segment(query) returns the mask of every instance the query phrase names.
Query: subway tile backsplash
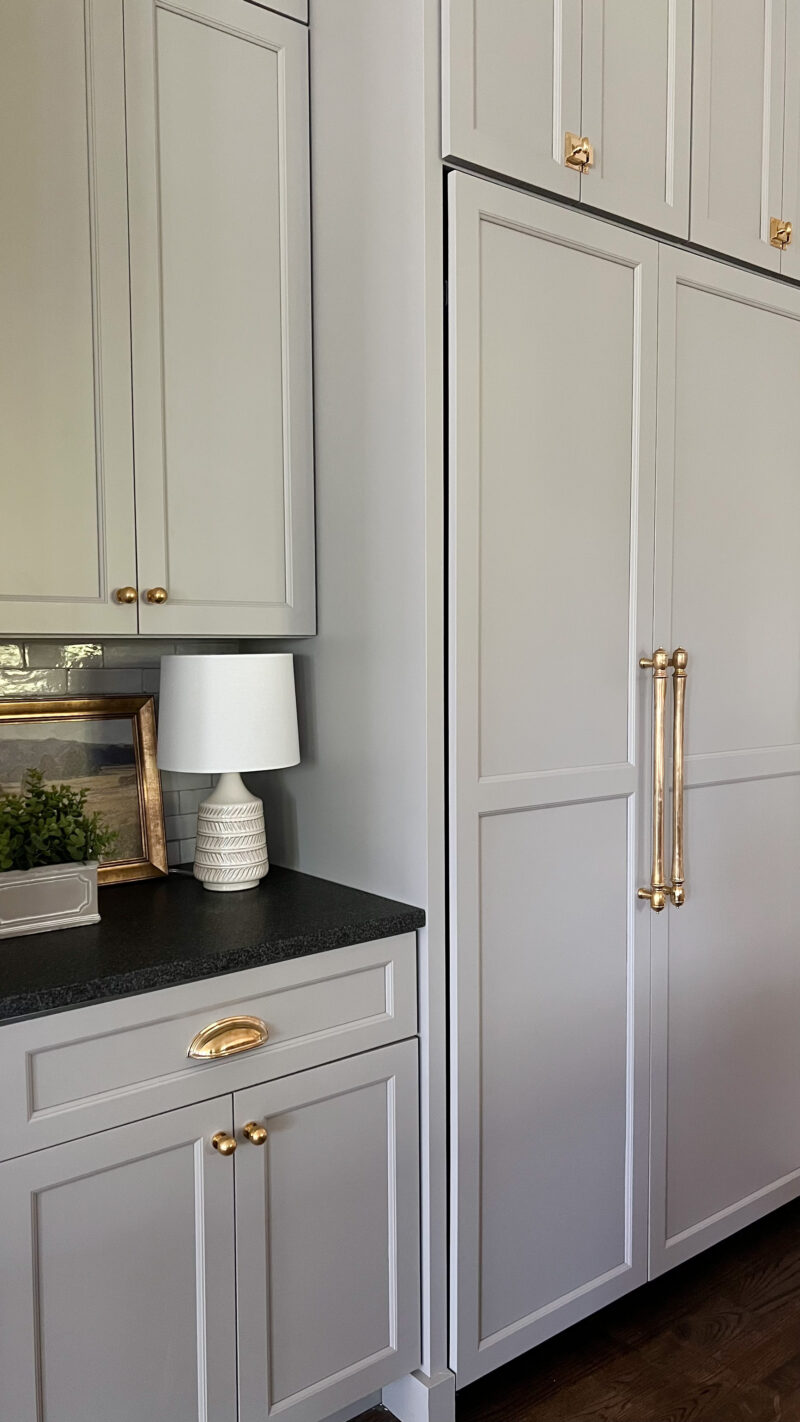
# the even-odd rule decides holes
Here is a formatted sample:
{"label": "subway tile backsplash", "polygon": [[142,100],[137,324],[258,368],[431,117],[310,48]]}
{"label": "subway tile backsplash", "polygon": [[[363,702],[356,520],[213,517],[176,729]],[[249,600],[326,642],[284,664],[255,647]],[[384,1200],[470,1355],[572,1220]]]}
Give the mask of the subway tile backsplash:
{"label": "subway tile backsplash", "polygon": [[[163,642],[144,639],[136,641],[0,641],[0,698],[66,696],[91,696],[103,694],[158,694],[161,656],[167,653],[232,653],[240,648],[236,641]],[[194,855],[197,808],[213,785],[212,777],[163,772],[162,780],[169,864],[190,862]]]}

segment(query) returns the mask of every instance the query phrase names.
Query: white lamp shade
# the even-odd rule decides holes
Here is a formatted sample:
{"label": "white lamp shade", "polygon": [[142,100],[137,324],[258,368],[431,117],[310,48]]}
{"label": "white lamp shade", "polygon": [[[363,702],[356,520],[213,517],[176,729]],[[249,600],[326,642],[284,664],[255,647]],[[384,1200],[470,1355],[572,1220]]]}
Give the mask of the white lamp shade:
{"label": "white lamp shade", "polygon": [[230,655],[165,655],[161,661],[158,740],[158,764],[161,769],[192,773],[217,773],[267,770],[296,764],[300,761],[293,662],[292,654],[234,654]]}

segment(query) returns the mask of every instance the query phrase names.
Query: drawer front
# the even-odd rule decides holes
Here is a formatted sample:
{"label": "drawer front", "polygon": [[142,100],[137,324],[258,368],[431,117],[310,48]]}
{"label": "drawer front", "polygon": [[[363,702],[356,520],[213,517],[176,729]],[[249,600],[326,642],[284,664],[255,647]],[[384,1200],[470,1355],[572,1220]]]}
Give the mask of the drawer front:
{"label": "drawer front", "polygon": [[[150,993],[0,1027],[0,1159],[10,1157],[224,1093],[274,1079],[413,1035],[416,1031],[416,963],[414,933]],[[269,1034],[264,1044],[238,1054],[204,1062],[188,1058],[188,1049],[196,1035],[215,1021],[242,1014],[262,1020]]]}

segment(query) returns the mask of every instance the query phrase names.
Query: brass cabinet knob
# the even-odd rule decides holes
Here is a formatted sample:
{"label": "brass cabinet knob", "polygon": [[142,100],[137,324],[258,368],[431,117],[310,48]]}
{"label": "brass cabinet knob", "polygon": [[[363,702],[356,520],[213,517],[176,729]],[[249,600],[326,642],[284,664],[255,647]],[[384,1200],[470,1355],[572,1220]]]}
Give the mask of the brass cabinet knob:
{"label": "brass cabinet knob", "polygon": [[125,586],[117,589],[114,595],[117,602],[121,604],[131,604],[136,602],[138,596],[136,587],[130,586]]}
{"label": "brass cabinet knob", "polygon": [[250,1121],[243,1126],[243,1133],[247,1140],[257,1146],[262,1146],[266,1143],[268,1136],[266,1128],[254,1121]]}
{"label": "brass cabinet knob", "polygon": [[148,603],[159,605],[166,603],[168,599],[168,594],[166,589],[162,587],[149,588],[146,592],[146,599]]}
{"label": "brass cabinet knob", "polygon": [[217,1132],[212,1138],[212,1147],[224,1156],[228,1156],[233,1155],[237,1148],[237,1143],[234,1137],[230,1136],[224,1132]]}

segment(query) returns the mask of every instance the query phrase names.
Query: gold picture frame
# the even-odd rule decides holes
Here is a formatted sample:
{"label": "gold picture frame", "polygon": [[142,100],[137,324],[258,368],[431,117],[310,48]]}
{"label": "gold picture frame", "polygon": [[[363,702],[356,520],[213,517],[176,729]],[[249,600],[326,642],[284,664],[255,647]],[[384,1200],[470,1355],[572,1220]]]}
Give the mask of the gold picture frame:
{"label": "gold picture frame", "polygon": [[[156,726],[153,696],[108,696],[20,700],[0,700],[0,789],[15,789],[29,760],[45,773],[46,781],[72,784],[87,790],[87,810],[99,809],[109,827],[120,833],[120,825],[113,822],[115,809],[122,818],[124,847],[130,852],[99,864],[98,883],[104,885],[161,877],[167,874],[167,851],[160,777],[156,761]],[[65,734],[70,727],[98,722],[96,737]],[[6,733],[10,727],[21,728],[16,736]],[[109,723],[120,722],[119,732]],[[103,764],[104,755],[111,763]]]}

